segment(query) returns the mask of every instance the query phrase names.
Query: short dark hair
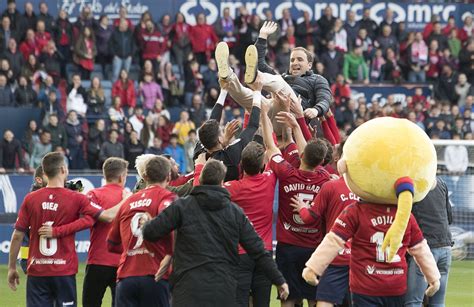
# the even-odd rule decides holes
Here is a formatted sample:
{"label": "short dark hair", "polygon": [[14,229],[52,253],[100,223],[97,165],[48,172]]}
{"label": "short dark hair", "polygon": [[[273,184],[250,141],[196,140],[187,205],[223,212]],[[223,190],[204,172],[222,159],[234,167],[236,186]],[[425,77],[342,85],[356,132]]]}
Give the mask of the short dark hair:
{"label": "short dark hair", "polygon": [[325,157],[324,157],[322,165],[325,166],[329,164],[333,161],[333,153],[334,151],[333,146],[327,139],[323,138],[322,137],[322,142],[326,145],[327,149],[327,151]]}
{"label": "short dark hair", "polygon": [[341,142],[340,143],[337,147],[337,152],[336,152],[338,156],[339,160],[341,158],[343,154],[343,150],[345,142],[345,140]]}
{"label": "short dark hair", "polygon": [[193,133],[196,134],[197,133],[195,129],[191,129],[188,133],[188,136]]}
{"label": "short dark hair", "polygon": [[227,170],[226,166],[220,161],[213,159],[209,159],[206,163],[201,173],[200,180],[201,185],[221,185],[221,184],[225,177]]}
{"label": "short dark hair", "polygon": [[243,149],[241,159],[242,167],[246,174],[250,175],[254,175],[258,174],[261,170],[264,164],[265,148],[260,144],[254,141],[252,141]]}
{"label": "short dark hair", "polygon": [[314,168],[321,164],[325,157],[327,152],[327,147],[324,143],[324,142],[319,139],[315,140],[312,140],[308,142],[304,150],[303,158],[303,162],[308,166]]}
{"label": "short dark hair", "polygon": [[306,49],[307,48],[301,47],[296,47],[292,49],[291,52],[296,51],[303,51],[305,54],[309,63],[313,63],[314,58],[313,53]]}
{"label": "short dark hair", "polygon": [[104,163],[102,168],[104,176],[107,182],[108,181],[117,181],[124,173],[127,170],[129,162],[125,160],[120,158],[115,157],[111,157],[106,159]]}
{"label": "short dark hair", "polygon": [[179,139],[178,135],[176,133],[172,133],[172,135],[171,133],[169,139],[171,140],[173,138]]}
{"label": "short dark hair", "polygon": [[44,174],[49,178],[53,178],[58,175],[61,167],[66,165],[65,164],[64,160],[64,156],[62,153],[54,152],[50,152],[43,157],[42,162],[42,166]]}
{"label": "short dark hair", "polygon": [[170,176],[171,170],[171,165],[169,160],[164,157],[160,156],[156,156],[147,161],[145,168],[145,175],[147,184],[154,183],[160,183],[165,181]]}
{"label": "short dark hair", "polygon": [[203,123],[198,132],[199,139],[203,146],[208,150],[213,148],[218,144],[219,132],[219,124],[216,120],[212,119],[210,119]]}
{"label": "short dark hair", "polygon": [[43,168],[41,165],[39,166],[35,169],[34,176],[34,178],[40,177],[41,179],[43,175]]}

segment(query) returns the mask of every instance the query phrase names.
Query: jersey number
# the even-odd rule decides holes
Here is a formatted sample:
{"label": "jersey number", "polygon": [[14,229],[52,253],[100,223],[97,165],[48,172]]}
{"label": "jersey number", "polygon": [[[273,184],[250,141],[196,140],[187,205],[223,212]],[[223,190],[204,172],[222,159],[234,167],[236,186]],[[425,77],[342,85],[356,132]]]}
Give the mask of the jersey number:
{"label": "jersey number", "polygon": [[[47,238],[43,236],[41,236],[39,242],[39,250],[42,255],[47,256],[53,256],[57,251],[57,239],[55,238]],[[54,223],[50,221],[44,223],[44,225],[50,226]]]}
{"label": "jersey number", "polygon": [[302,193],[298,193],[297,195],[298,199],[304,202],[305,204],[310,205],[314,198],[314,194]]}
{"label": "jersey number", "polygon": [[130,224],[131,228],[132,235],[137,238],[136,245],[132,248],[134,249],[138,248],[142,245],[143,241],[142,226],[150,219],[148,214],[144,212],[139,212],[141,213],[136,213],[133,217]]}
{"label": "jersey number", "polygon": [[[376,244],[376,261],[379,262],[387,262],[389,250],[388,248],[384,251],[382,250],[382,246],[384,239],[384,233],[382,232],[375,232],[370,238],[370,242]],[[392,263],[401,261],[400,257],[397,253],[391,262]]]}

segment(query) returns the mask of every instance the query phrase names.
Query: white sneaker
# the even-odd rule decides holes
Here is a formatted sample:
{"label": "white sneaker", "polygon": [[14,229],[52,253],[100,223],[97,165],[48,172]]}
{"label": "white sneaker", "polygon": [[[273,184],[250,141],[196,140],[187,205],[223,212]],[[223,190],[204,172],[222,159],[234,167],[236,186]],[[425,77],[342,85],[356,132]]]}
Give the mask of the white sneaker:
{"label": "white sneaker", "polygon": [[257,49],[255,45],[249,45],[247,48],[245,55],[246,69],[245,73],[244,78],[245,83],[250,84],[254,82],[256,78],[257,74],[258,67],[258,53]]}
{"label": "white sneaker", "polygon": [[218,70],[218,77],[222,79],[223,79],[227,78],[230,74],[229,61],[228,63],[229,53],[229,49],[227,43],[223,42],[219,42],[216,48],[215,53],[215,59],[217,64]]}

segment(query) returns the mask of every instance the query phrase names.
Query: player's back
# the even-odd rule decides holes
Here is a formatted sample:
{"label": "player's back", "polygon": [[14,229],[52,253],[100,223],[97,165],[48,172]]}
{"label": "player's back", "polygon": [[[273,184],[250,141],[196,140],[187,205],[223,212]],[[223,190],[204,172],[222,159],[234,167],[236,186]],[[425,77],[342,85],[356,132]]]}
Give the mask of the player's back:
{"label": "player's back", "polygon": [[107,239],[112,244],[121,244],[123,250],[121,254],[119,266],[117,273],[119,279],[132,276],[139,276],[154,275],[157,271],[160,262],[166,254],[171,254],[172,250],[171,241],[170,237],[153,244],[148,243],[144,245],[141,227],[152,217],[156,216],[162,210],[170,204],[174,198],[174,194],[158,186],[153,186],[140,191],[129,197],[125,203],[121,207]]}
{"label": "player's back", "polygon": [[350,273],[351,290],[355,293],[374,296],[393,296],[402,295],[406,290],[406,279],[407,267],[405,256],[408,247],[412,247],[423,240],[423,236],[413,216],[411,216],[402,241],[402,245],[390,264],[387,258],[387,252],[381,248],[385,235],[395,219],[397,208],[396,206],[363,203],[359,202],[348,206],[337,219],[332,230],[347,241],[347,234],[352,233]]}
{"label": "player's back", "polygon": [[[119,254],[109,252],[107,248],[106,239],[111,227],[111,223],[101,222],[97,221],[90,229],[90,244],[87,263],[91,264],[113,266],[117,266],[119,262],[120,256]],[[91,201],[99,205],[105,210],[113,207],[119,203],[122,199],[123,190],[123,186],[119,184],[109,184],[89,191],[87,195]]]}
{"label": "player's back", "polygon": [[270,167],[276,174],[279,181],[279,200],[277,230],[277,241],[298,246],[313,248],[319,244],[322,239],[319,221],[315,221],[309,224],[305,224],[298,213],[293,212],[293,208],[291,205],[291,199],[296,196],[303,201],[311,203],[319,192],[323,184],[330,180],[329,174],[321,169],[317,168],[313,171],[308,171],[293,167],[279,155],[274,155],[269,163]]}
{"label": "player's back", "polygon": [[[336,180],[330,180],[323,185],[320,192],[316,198],[314,206],[311,209],[321,220],[325,227],[325,234],[327,234],[331,229],[340,213],[348,206],[358,201],[360,198],[350,191],[343,178]],[[350,242],[346,242],[344,248],[340,251],[338,256],[332,262],[333,265],[349,265],[350,255]]]}
{"label": "player's back", "polygon": [[[237,181],[230,181],[225,183],[224,187],[228,190],[231,195],[231,201],[235,203],[242,208],[254,227],[257,233],[264,241],[266,250],[272,250],[272,225],[273,211],[274,193],[276,182],[276,177],[272,170],[268,170],[262,173],[252,176],[246,176],[242,179]],[[239,255],[246,252],[239,246]]]}
{"label": "player's back", "polygon": [[30,227],[30,251],[28,265],[28,274],[34,276],[59,276],[72,275],[77,273],[77,256],[75,250],[75,245],[74,234],[58,238],[47,239],[38,235],[38,230],[44,225],[59,226],[71,223],[79,218],[80,214],[87,214],[97,217],[103,209],[98,206],[90,203],[86,196],[76,192],[63,188],[53,188],[45,187],[26,196],[21,208],[18,220],[15,227],[20,230],[25,231]]}

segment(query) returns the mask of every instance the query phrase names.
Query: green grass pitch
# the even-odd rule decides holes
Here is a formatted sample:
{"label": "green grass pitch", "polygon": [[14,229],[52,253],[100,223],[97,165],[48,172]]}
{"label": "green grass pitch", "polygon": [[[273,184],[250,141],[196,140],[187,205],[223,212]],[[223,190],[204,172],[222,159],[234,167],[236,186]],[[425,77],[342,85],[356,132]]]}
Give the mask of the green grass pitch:
{"label": "green grass pitch", "polygon": [[[474,306],[474,261],[455,261],[452,265],[449,278],[446,302],[446,306],[463,307],[470,307]],[[25,287],[26,275],[20,274],[20,285],[16,292],[11,291],[7,284],[7,265],[0,265],[0,272],[1,279],[0,286],[0,306],[5,307],[21,307],[26,305],[25,292]],[[81,299],[83,276],[84,278],[84,264],[81,264],[77,276],[77,290],[80,307],[82,304]],[[111,306],[110,292],[107,292],[103,301],[102,306]],[[271,307],[279,306],[278,302],[275,298],[275,288],[273,289]]]}

